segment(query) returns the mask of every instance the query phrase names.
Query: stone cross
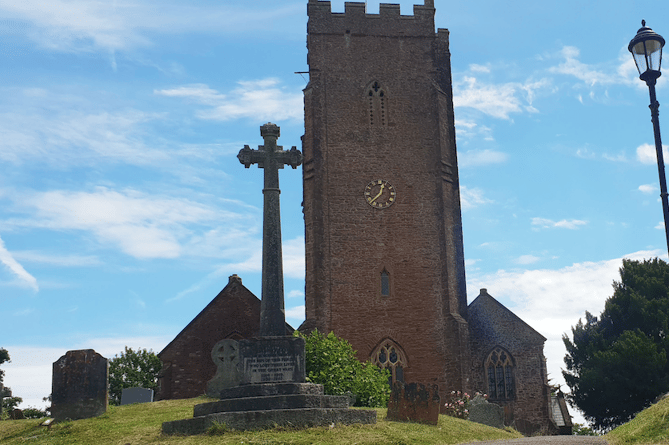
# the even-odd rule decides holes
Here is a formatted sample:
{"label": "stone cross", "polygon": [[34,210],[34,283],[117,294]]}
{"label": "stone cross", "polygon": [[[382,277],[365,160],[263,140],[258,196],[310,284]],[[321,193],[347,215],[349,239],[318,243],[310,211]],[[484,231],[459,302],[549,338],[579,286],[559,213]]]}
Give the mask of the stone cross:
{"label": "stone cross", "polygon": [[260,332],[261,337],[286,336],[285,319],[283,278],[279,194],[280,196],[278,169],[283,169],[285,163],[294,169],[302,163],[303,157],[302,153],[293,146],[290,151],[284,151],[282,146],[275,145],[280,134],[280,129],[276,124],[268,123],[260,127],[260,132],[265,144],[255,150],[246,145],[240,151],[237,157],[246,168],[255,163],[264,170],[264,199],[262,277]]}

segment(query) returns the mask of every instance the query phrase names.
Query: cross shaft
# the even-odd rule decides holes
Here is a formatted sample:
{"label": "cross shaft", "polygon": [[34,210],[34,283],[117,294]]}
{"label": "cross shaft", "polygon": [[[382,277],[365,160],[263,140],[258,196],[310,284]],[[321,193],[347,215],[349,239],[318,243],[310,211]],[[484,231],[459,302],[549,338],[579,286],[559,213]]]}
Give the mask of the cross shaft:
{"label": "cross shaft", "polygon": [[289,165],[295,170],[302,162],[303,158],[302,153],[293,146],[290,151],[284,151],[282,146],[277,146],[277,140],[280,135],[280,129],[276,124],[268,123],[259,128],[265,143],[258,150],[252,149],[247,145],[238,153],[238,160],[248,169],[253,163],[264,169],[264,178],[263,241],[262,284],[260,330],[260,337],[286,336],[282,260],[280,211],[280,196],[278,170],[283,169],[284,165]]}

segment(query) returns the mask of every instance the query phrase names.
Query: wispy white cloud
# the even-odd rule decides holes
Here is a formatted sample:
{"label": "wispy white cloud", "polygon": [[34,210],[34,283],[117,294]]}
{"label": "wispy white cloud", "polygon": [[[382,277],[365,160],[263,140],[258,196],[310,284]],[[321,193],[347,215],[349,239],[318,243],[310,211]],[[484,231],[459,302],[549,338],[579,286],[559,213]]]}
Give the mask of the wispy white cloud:
{"label": "wispy white cloud", "polygon": [[238,86],[227,93],[221,93],[203,84],[186,85],[169,89],[153,90],[156,95],[188,99],[211,108],[198,111],[196,115],[201,119],[226,121],[235,119],[250,118],[255,120],[272,121],[292,120],[299,121],[303,118],[303,96],[301,91],[290,91],[280,85],[280,80],[273,78],[269,78],[253,81],[239,81]]}
{"label": "wispy white cloud", "polygon": [[[283,240],[282,246],[283,262],[283,271],[285,276],[298,279],[304,279],[305,274],[304,243],[304,239],[302,235],[290,240]],[[262,243],[259,238],[250,246],[253,248],[252,252],[245,260],[226,265],[230,270],[241,271],[249,271],[260,272],[262,269]]]}
{"label": "wispy white cloud", "polygon": [[67,255],[54,255],[36,251],[14,251],[14,258],[29,263],[45,264],[62,267],[88,267],[97,266],[103,264],[97,256]]}
{"label": "wispy white cloud", "polygon": [[623,153],[613,154],[605,153],[601,156],[606,160],[616,162],[627,162],[627,156]]}
{"label": "wispy white cloud", "polygon": [[574,219],[570,220],[563,219],[559,221],[555,221],[546,218],[534,217],[531,222],[532,226],[535,226],[539,228],[561,228],[574,230],[582,226],[587,224],[587,221]]}
{"label": "wispy white cloud", "polygon": [[537,262],[541,259],[540,258],[533,255],[523,255],[519,257],[515,260],[516,263],[522,265],[527,265],[532,264]]}
{"label": "wispy white cloud", "polygon": [[520,113],[522,109],[521,103],[517,96],[517,87],[513,84],[494,85],[490,84],[481,84],[475,77],[466,76],[462,81],[453,83],[454,93],[453,101],[456,108],[463,107],[472,108],[496,118],[505,119],[510,119],[509,115],[512,113]]}
{"label": "wispy white cloud", "polygon": [[498,164],[506,162],[509,157],[507,153],[502,152],[489,149],[482,150],[469,150],[458,154],[458,165],[462,168],[484,166],[482,165]]}
{"label": "wispy white cloud", "polygon": [[285,312],[286,319],[296,330],[300,324],[304,321],[305,317],[305,305],[299,305],[291,308],[287,308]]}
{"label": "wispy white cloud", "polygon": [[44,97],[28,97],[25,93],[11,92],[14,100],[20,100],[23,95],[25,102],[13,108],[12,112],[0,113],[0,131],[3,135],[0,145],[0,160],[16,164],[40,164],[47,163],[53,168],[62,168],[80,165],[89,165],[101,162],[110,163],[122,162],[132,165],[148,165],[160,163],[166,164],[175,157],[174,148],[166,151],[162,140],[151,139],[151,145],[144,142],[149,137],[145,128],[152,121],[162,119],[162,115],[155,113],[146,113],[136,110],[127,110],[111,112],[99,111],[88,112],[80,108],[88,108],[91,104],[83,99],[73,98],[59,98],[57,94],[44,93]]}
{"label": "wispy white cloud", "polygon": [[484,193],[481,189],[475,188],[471,188],[461,185],[460,189],[460,193],[461,205],[463,211],[466,211],[478,206],[488,204],[492,202],[490,199],[484,197]]}
{"label": "wispy white cloud", "polygon": [[532,104],[538,90],[548,89],[551,83],[545,79],[538,81],[528,81],[524,83],[513,82],[500,84],[485,83],[472,76],[464,76],[462,80],[454,82],[454,107],[472,108],[495,118],[509,120],[512,113],[533,112],[537,111]]}
{"label": "wispy white cloud", "polygon": [[458,140],[473,138],[477,136],[486,141],[493,141],[492,133],[492,129],[487,126],[469,119],[459,117],[455,119],[456,132]]}
{"label": "wispy white cloud", "polygon": [[[239,232],[234,232],[230,240],[233,245],[241,247],[226,250],[224,256],[228,258],[242,259],[233,263],[225,263],[217,267],[203,278],[185,289],[178,292],[175,296],[168,298],[165,302],[170,302],[179,300],[190,294],[198,292],[205,287],[215,281],[220,281],[221,277],[234,273],[253,272],[262,272],[262,241],[260,236],[252,238]],[[305,270],[304,247],[304,238],[300,236],[289,240],[283,240],[282,247],[284,276],[297,279],[304,279]],[[294,298],[304,295],[301,291],[293,290],[285,297]],[[199,239],[194,245],[208,247],[209,243]],[[217,235],[211,239],[220,244],[220,240],[216,241]],[[199,248],[197,253],[202,253]],[[208,256],[205,251],[204,256]]]}
{"label": "wispy white cloud", "polygon": [[653,184],[643,184],[638,187],[638,190],[645,194],[650,194],[655,193],[658,189],[658,187]]}
{"label": "wispy white cloud", "polygon": [[620,83],[623,79],[615,72],[602,70],[598,70],[589,65],[585,64],[578,59],[580,52],[578,48],[571,46],[564,46],[558,54],[564,60],[557,66],[549,68],[550,72],[574,76],[591,87],[598,84],[605,85]]}
{"label": "wispy white cloud", "polygon": [[36,292],[39,291],[39,287],[36,278],[29,273],[25,269],[14,257],[6,247],[4,241],[0,237],[0,263],[12,273],[18,280],[18,284],[29,288]]}
{"label": "wispy white cloud", "polygon": [[102,244],[120,249],[125,254],[138,258],[174,258],[183,254],[185,245],[206,226],[227,224],[233,227],[242,226],[247,217],[231,211],[218,209],[189,199],[148,195],[132,189],[118,191],[103,187],[98,187],[92,192],[58,190],[25,194],[16,197],[15,205],[32,217],[6,220],[3,224],[8,227],[43,228],[54,230],[77,230],[92,232]]}
{"label": "wispy white cloud", "polygon": [[300,290],[291,290],[286,296],[286,298],[304,298],[304,292]]}
{"label": "wispy white cloud", "polygon": [[489,65],[471,64],[469,65],[469,69],[471,72],[484,73],[490,73],[491,69]]}
{"label": "wispy white cloud", "polygon": [[[241,4],[227,2],[220,4],[178,2],[174,1],[112,2],[80,0],[53,0],[48,2],[37,0],[23,0],[19,2],[10,0],[0,0],[0,14],[7,20],[18,23],[25,27],[27,36],[43,48],[56,51],[91,53],[95,51],[113,55],[116,51],[125,51],[154,44],[156,35],[195,33],[226,34],[256,34],[269,30],[278,31],[273,25],[274,21],[286,22],[293,17],[299,21],[303,6],[298,3],[278,5],[270,4],[251,8]],[[290,32],[294,28],[286,27]]]}
{"label": "wispy white cloud", "polygon": [[[657,155],[655,145],[645,143],[637,147],[636,152],[637,160],[643,164],[657,164]],[[668,155],[668,146],[663,144],[662,147],[663,157],[665,161],[669,160]]]}
{"label": "wispy white cloud", "polygon": [[305,279],[305,254],[304,237],[300,236],[293,239],[285,241],[284,242],[282,247],[284,264],[283,265],[284,274],[290,278],[301,279]]}

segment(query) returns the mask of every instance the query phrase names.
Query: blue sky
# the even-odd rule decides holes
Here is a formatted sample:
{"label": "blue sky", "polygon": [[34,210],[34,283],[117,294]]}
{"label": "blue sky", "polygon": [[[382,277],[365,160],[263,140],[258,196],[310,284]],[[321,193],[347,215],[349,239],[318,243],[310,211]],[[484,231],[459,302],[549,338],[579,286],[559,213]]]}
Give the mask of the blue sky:
{"label": "blue sky", "polygon": [[[29,405],[38,406],[50,390],[51,363],[70,349],[91,348],[111,358],[126,346],[161,350],[237,273],[249,289],[260,296],[262,205],[262,170],[244,168],[235,157],[241,147],[262,145],[258,127],[269,121],[281,125],[280,145],[299,148],[303,127],[302,90],[306,84],[306,56],[306,2],[159,1],[0,0],[0,232],[0,301],[2,321],[0,344],[11,352],[5,383]],[[506,2],[483,0],[456,2],[436,0],[436,26],[450,29],[456,126],[462,197],[467,283],[470,302],[482,287],[549,339],[545,345],[550,378],[559,384],[564,351],[560,338],[587,311],[599,314],[623,258],[667,258],[647,91],[626,48],[644,18],[657,33],[669,35],[667,2],[614,1]],[[287,317],[295,328],[303,321],[304,274],[301,170],[284,169],[280,174]],[[658,82],[658,101],[669,104],[664,76]],[[401,1],[402,14],[412,14],[412,1]],[[332,1],[332,10],[343,13],[343,1]],[[378,13],[378,2],[369,1],[367,12]],[[660,106],[660,122],[669,130]]]}

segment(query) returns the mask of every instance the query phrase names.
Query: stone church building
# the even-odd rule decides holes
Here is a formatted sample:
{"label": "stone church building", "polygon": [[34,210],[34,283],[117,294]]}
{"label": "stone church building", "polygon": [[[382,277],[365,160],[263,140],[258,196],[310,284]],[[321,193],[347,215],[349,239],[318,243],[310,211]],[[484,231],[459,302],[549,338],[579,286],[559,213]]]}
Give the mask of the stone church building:
{"label": "stone church building", "polygon": [[[400,5],[381,4],[379,14],[366,14],[365,3],[346,2],[344,13],[332,13],[329,1],[309,0],[307,35],[309,81],[304,91],[305,132],[302,140],[306,271],[305,282],[306,319],[299,330],[331,332],[350,341],[360,358],[390,369],[393,380],[439,384],[442,398],[454,390],[483,392],[505,409],[506,422],[524,432],[555,431],[543,346],[546,339],[483,290],[477,298],[467,306],[459,180],[456,147],[448,29],[434,29],[434,0],[414,6],[413,15],[400,15]],[[224,290],[159,355],[164,365],[158,398],[179,398],[202,394],[215,369],[209,354],[214,344],[223,338],[246,338],[258,332],[259,302],[234,275]]]}

